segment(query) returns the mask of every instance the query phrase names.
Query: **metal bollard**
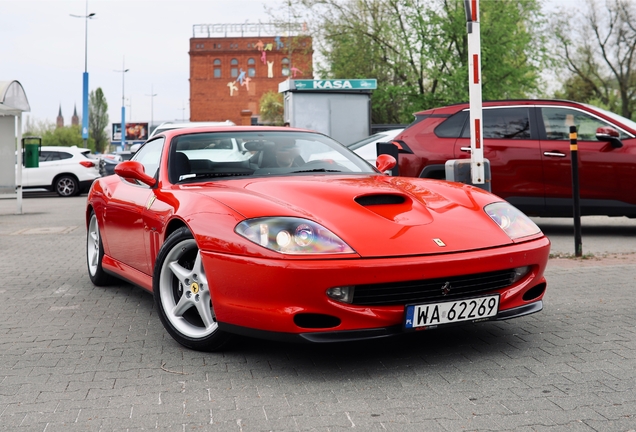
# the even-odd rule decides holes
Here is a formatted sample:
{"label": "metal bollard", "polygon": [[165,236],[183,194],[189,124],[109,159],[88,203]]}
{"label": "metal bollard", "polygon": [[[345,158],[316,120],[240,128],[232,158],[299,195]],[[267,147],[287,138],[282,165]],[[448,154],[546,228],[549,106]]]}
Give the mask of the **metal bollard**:
{"label": "metal bollard", "polygon": [[575,257],[582,257],[581,221],[580,206],[579,178],[578,167],[578,143],[576,126],[570,126],[570,144],[571,160],[572,182],[573,206],[574,229],[575,245]]}

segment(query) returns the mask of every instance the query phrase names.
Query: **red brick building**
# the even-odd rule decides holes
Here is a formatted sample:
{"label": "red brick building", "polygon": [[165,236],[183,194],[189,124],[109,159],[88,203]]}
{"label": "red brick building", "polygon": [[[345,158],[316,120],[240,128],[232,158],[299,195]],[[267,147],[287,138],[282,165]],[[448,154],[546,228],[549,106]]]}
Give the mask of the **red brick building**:
{"label": "red brick building", "polygon": [[258,122],[259,104],[262,95],[269,91],[278,92],[278,84],[288,78],[305,79],[313,79],[312,62],[313,51],[311,37],[307,36],[256,36],[252,37],[194,37],[190,39],[190,121],[217,121],[230,120],[238,125]]}

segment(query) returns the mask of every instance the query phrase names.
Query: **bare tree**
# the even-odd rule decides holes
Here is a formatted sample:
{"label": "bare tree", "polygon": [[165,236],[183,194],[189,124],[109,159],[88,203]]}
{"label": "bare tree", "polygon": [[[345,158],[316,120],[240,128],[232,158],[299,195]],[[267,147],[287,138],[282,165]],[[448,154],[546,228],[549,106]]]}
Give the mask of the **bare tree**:
{"label": "bare tree", "polygon": [[[308,21],[319,54],[317,72],[323,78],[377,78],[379,88],[372,93],[372,119],[377,123],[410,122],[414,111],[468,100],[468,67],[466,18],[463,0],[288,0],[287,9],[279,11],[281,23],[292,18]],[[542,29],[543,19],[538,0],[490,0],[481,2],[482,56],[483,95],[486,100],[529,96],[541,94],[540,75],[546,53]]]}
{"label": "bare tree", "polygon": [[[636,94],[636,4],[631,0],[606,0],[604,7],[599,7],[597,0],[586,0],[587,7],[582,14],[578,11],[563,11],[555,16],[553,27],[555,39],[559,48],[559,53],[563,65],[580,84],[574,88],[584,88],[591,93],[610,109],[619,112],[623,117],[632,118],[636,104],[635,98]],[[574,96],[575,91],[566,92]]]}

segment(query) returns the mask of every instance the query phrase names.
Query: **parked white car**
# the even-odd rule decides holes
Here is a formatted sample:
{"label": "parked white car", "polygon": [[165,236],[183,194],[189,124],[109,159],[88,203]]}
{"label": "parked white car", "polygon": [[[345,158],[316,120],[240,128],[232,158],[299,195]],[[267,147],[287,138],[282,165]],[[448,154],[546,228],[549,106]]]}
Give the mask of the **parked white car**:
{"label": "parked white car", "polygon": [[90,149],[81,149],[75,146],[71,147],[51,146],[42,146],[39,159],[39,168],[28,168],[22,167],[22,185],[24,190],[43,189],[56,192],[59,196],[66,197],[74,196],[88,191],[94,180],[100,176],[97,165],[99,161],[89,157]]}
{"label": "parked white car", "polygon": [[377,158],[377,151],[376,144],[379,142],[390,142],[405,129],[400,128],[398,129],[393,129],[377,133],[361,140],[347,145],[348,148],[353,151],[374,166]]}
{"label": "parked white car", "polygon": [[150,139],[154,136],[167,130],[178,129],[192,127],[224,126],[235,126],[236,124],[229,120],[224,121],[198,122],[165,122],[156,127],[152,132],[149,137]]}
{"label": "parked white car", "polygon": [[[377,153],[376,144],[379,142],[390,142],[404,129],[400,128],[380,132],[345,146],[366,161],[372,166],[376,166]],[[349,161],[342,155],[335,151],[313,155],[309,160],[332,160],[350,169],[352,168]]]}

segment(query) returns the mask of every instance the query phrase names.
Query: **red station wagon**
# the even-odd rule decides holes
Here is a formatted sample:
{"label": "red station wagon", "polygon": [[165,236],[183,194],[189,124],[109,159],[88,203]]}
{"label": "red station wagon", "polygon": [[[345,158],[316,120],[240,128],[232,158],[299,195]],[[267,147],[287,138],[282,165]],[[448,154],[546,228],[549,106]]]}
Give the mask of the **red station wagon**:
{"label": "red station wagon", "polygon": [[[528,215],[551,217],[572,216],[572,185],[569,125],[577,125],[581,215],[636,216],[636,122],[590,105],[564,100],[508,100],[483,102],[483,135],[484,157],[490,161],[491,173],[491,191],[514,205]],[[399,144],[399,176],[445,179],[445,161],[452,159],[470,158],[469,104],[463,103],[415,113],[416,120],[392,141]]]}

